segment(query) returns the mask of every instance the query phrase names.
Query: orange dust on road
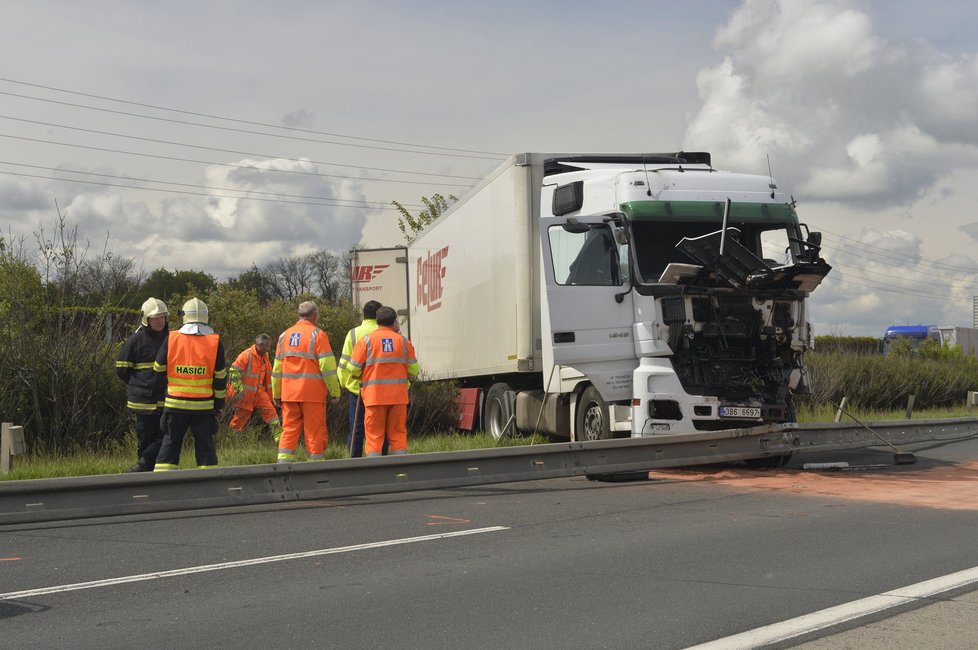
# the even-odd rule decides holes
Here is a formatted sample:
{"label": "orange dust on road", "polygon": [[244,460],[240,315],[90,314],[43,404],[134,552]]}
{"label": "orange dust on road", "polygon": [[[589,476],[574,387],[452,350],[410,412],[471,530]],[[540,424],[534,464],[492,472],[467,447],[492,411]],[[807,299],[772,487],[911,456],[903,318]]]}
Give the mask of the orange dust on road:
{"label": "orange dust on road", "polygon": [[650,472],[650,478],[656,480],[701,481],[748,490],[765,490],[866,501],[947,509],[978,510],[978,460],[962,464],[909,470],[893,468],[858,471],[828,471],[793,469],[761,470],[725,467],[711,468],[705,467],[656,471]]}

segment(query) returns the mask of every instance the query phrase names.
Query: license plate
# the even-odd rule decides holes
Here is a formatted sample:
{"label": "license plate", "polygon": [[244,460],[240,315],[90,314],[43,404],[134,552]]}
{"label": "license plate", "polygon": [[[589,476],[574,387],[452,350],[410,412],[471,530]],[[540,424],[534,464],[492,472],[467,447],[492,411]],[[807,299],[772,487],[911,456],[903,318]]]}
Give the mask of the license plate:
{"label": "license plate", "polygon": [[755,419],[760,418],[761,412],[760,408],[754,407],[741,407],[721,406],[719,409],[719,416],[722,418],[750,418]]}

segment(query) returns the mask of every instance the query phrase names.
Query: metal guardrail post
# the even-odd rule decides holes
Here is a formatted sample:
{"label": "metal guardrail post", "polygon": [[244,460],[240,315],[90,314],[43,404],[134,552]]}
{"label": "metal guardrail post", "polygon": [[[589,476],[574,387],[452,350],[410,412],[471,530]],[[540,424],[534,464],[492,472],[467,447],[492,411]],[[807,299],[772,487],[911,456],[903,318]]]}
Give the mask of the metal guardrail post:
{"label": "metal guardrail post", "polygon": [[10,434],[9,430],[12,425],[10,422],[3,422],[0,426],[0,475],[6,474],[11,470],[10,449]]}
{"label": "metal guardrail post", "polygon": [[11,455],[22,455],[25,451],[23,432],[23,428],[19,426],[15,426],[10,422],[4,422],[0,427],[0,476],[10,472],[12,466]]}
{"label": "metal guardrail post", "polygon": [[847,396],[843,396],[835,416],[834,421],[838,423],[842,421],[843,414],[845,409],[846,409],[848,397]]}

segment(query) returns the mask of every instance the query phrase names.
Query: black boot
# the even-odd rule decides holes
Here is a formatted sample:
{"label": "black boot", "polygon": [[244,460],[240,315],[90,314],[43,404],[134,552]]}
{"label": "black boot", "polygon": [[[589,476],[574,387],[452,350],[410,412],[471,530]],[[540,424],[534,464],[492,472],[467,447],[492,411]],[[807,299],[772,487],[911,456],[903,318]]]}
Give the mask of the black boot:
{"label": "black boot", "polygon": [[154,470],[149,465],[144,458],[140,457],[135,464],[130,467],[123,472],[125,473],[145,472]]}

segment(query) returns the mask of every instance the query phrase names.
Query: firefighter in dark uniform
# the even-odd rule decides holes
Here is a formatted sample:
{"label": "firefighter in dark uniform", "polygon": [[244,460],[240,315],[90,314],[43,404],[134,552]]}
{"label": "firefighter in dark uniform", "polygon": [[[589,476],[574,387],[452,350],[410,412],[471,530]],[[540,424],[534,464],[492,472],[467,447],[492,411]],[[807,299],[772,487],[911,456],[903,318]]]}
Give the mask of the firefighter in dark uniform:
{"label": "firefighter in dark uniform", "polygon": [[198,468],[216,467],[218,462],[214,438],[218,428],[217,414],[222,410],[225,402],[227,375],[223,345],[220,338],[208,324],[208,308],[204,302],[195,297],[184,304],[182,311],[184,324],[179,330],[172,332],[158,353],[154,367],[159,377],[165,378],[165,396],[162,422],[164,437],[154,471],[158,472],[178,469],[182,443],[189,427],[193,435]]}
{"label": "firefighter in dark uniform", "polygon": [[128,385],[127,407],[135,416],[135,428],[137,440],[137,462],[125,471],[132,472],[153,471],[163,437],[160,421],[163,407],[163,395],[154,366],[158,351],[168,337],[168,308],[162,300],[151,297],[142,304],[141,326],[125,342],[116,361],[116,374]]}

